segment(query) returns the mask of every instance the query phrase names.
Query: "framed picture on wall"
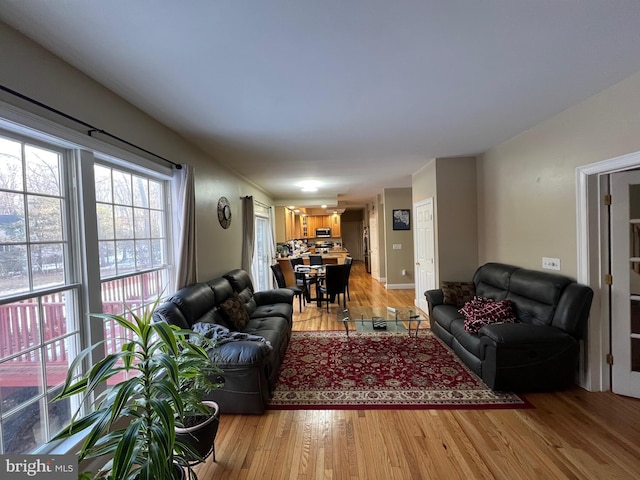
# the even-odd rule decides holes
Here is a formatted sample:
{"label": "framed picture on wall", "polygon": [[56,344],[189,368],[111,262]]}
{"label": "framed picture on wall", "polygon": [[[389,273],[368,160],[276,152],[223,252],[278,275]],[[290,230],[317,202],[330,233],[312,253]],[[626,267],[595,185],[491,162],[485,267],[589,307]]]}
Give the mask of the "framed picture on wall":
{"label": "framed picture on wall", "polygon": [[393,209],[393,230],[410,230],[410,209]]}

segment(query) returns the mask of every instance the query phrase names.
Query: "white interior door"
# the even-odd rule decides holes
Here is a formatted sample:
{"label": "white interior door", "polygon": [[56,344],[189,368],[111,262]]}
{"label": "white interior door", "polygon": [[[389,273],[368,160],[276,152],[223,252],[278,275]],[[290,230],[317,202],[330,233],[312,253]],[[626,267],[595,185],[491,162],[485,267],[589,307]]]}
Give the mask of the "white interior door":
{"label": "white interior door", "polygon": [[640,398],[640,171],[615,173],[611,175],[611,255],[613,282],[611,292],[611,330],[613,362],[612,369],[612,389],[614,393]]}
{"label": "white interior door", "polygon": [[415,287],[416,305],[425,312],[429,311],[424,292],[435,288],[434,246],[435,244],[434,229],[433,206],[433,198],[430,198],[425,201],[415,205],[414,209],[415,227],[414,231],[415,259],[415,276],[416,280]]}

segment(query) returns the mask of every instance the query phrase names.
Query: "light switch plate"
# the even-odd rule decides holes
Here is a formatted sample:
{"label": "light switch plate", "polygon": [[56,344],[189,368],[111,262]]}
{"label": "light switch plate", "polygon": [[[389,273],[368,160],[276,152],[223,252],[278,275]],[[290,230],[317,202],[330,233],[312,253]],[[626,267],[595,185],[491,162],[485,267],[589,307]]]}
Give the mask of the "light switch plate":
{"label": "light switch plate", "polygon": [[560,258],[542,257],[542,268],[544,269],[555,270],[560,270]]}
{"label": "light switch plate", "polygon": [[393,250],[398,250],[402,249],[402,244],[393,244]]}

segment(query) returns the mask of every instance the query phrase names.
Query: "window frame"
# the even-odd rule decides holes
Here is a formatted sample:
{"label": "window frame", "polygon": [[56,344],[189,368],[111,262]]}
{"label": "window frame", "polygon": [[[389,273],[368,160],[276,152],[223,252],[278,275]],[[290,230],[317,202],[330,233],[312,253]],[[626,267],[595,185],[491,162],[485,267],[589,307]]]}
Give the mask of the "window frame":
{"label": "window frame", "polygon": [[[161,267],[168,272],[164,295],[170,295],[174,287],[175,272],[172,223],[171,168],[96,139],[0,101],[0,135],[48,149],[64,152],[63,162],[65,173],[61,173],[67,198],[67,210],[63,220],[66,230],[75,237],[67,239],[67,256],[72,264],[65,272],[65,285],[57,289],[76,289],[77,327],[80,350],[103,339],[102,323],[90,318],[89,312],[102,312],[101,280],[99,271],[96,203],[93,167],[96,163],[137,175],[152,178],[163,183],[164,195],[163,203],[166,259]],[[74,450],[82,440],[80,435],[67,440],[43,444],[31,453],[65,453]],[[85,369],[105,354],[95,349],[93,358],[84,365]],[[29,298],[36,296],[37,292],[31,291],[18,296]],[[137,270],[123,276],[136,275],[148,270]],[[17,296],[3,297],[3,304],[9,297],[13,302]],[[151,272],[159,269],[152,265]],[[46,401],[46,390],[43,394]]]}

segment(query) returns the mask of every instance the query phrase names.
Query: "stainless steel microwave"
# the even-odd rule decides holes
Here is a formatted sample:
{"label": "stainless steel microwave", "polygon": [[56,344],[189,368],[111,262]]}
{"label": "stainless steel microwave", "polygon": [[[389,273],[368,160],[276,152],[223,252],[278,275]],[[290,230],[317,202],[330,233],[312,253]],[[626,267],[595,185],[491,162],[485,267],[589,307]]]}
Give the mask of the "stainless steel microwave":
{"label": "stainless steel microwave", "polygon": [[330,238],[331,236],[331,228],[316,228],[315,233],[315,237],[318,238]]}

